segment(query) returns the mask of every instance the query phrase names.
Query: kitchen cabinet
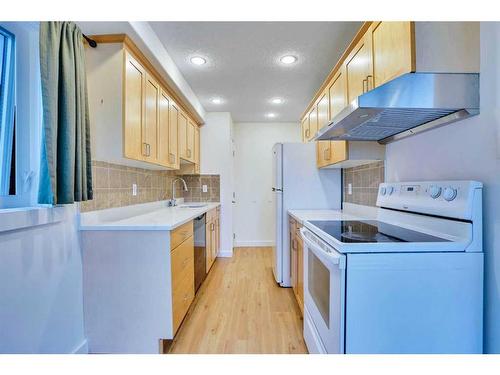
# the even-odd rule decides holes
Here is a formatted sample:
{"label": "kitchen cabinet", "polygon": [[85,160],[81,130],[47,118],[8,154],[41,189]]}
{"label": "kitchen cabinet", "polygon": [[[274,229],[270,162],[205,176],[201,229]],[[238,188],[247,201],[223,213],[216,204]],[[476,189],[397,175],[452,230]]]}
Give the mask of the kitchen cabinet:
{"label": "kitchen cabinet", "polygon": [[348,103],[352,102],[355,99],[362,94],[367,92],[373,88],[373,74],[371,37],[366,33],[359,41],[350,54],[349,54],[344,63],[346,75],[346,86]]}
{"label": "kitchen cabinet", "polygon": [[189,103],[183,102],[175,91],[157,71],[132,41],[125,36],[113,35],[111,36],[93,36],[99,43],[100,49],[86,49],[87,77],[89,89],[89,102],[93,140],[93,159],[117,164],[156,170],[165,169],[180,170],[181,162],[179,153],[183,152],[183,160],[199,166],[200,153],[196,154],[196,144],[199,140],[196,130],[202,119],[189,107]]}
{"label": "kitchen cabinet", "polygon": [[[194,299],[195,292],[194,285],[194,245],[193,236],[192,234],[174,249],[171,252],[172,298],[172,305],[173,333],[175,335],[191,304]],[[190,223],[192,228],[192,221]]]}
{"label": "kitchen cabinet", "polygon": [[178,118],[179,110],[176,104],[171,100],[169,107],[169,123],[168,156],[168,164],[174,169],[180,169],[180,161],[178,149]]}
{"label": "kitchen cabinet", "polygon": [[399,76],[409,72],[415,71],[415,57],[412,39],[414,35],[414,24],[411,22],[373,22],[368,32],[371,42],[372,49],[373,83],[375,88]]}
{"label": "kitchen cabinet", "polygon": [[303,263],[303,243],[300,232],[301,225],[291,217],[289,217],[290,255],[290,266],[291,284],[293,292],[299,306],[301,312],[303,315],[304,303]]}
{"label": "kitchen cabinet", "polygon": [[206,213],[206,238],[207,250],[206,263],[207,273],[208,273],[218,255],[219,250],[220,246],[220,209],[213,209]]}
{"label": "kitchen cabinet", "polygon": [[310,111],[308,117],[309,129],[309,133],[308,141],[312,140],[318,130],[318,117],[317,106],[314,106],[312,110]]}
{"label": "kitchen cabinet", "polygon": [[145,87],[145,100],[144,119],[142,132],[143,148],[143,160],[154,163],[158,163],[158,150],[159,136],[158,132],[159,128],[159,119],[160,87],[156,81],[148,74],[146,74]]}
{"label": "kitchen cabinet", "polygon": [[309,116],[305,116],[301,122],[302,138],[303,142],[307,142],[309,139],[310,134],[309,125]]}
{"label": "kitchen cabinet", "polygon": [[200,128],[197,126],[195,126],[194,133],[195,136],[194,141],[194,173],[196,174],[200,174],[200,159],[201,161],[200,152],[201,154],[200,145]]}
{"label": "kitchen cabinet", "polygon": [[124,144],[124,157],[136,160],[142,160],[144,152],[142,139],[143,139],[144,104],[145,100],[144,84],[146,75],[145,70],[139,62],[131,56],[129,52],[125,50],[124,99],[124,136],[123,140]]}
{"label": "kitchen cabinet", "polygon": [[[322,114],[318,105],[324,98],[325,90],[329,90],[329,120],[336,116],[341,110],[359,96],[404,74],[412,72],[479,73],[479,39],[480,31],[478,22],[409,22],[374,21],[364,23],[317,92],[304,112],[302,118],[303,141],[307,143],[312,137],[305,122],[314,108],[318,109],[318,126],[323,126]],[[321,150],[328,149],[326,145]]]}
{"label": "kitchen cabinet", "polygon": [[178,116],[178,140],[179,156],[181,159],[188,160],[188,120],[185,114],[181,111],[179,111]]}

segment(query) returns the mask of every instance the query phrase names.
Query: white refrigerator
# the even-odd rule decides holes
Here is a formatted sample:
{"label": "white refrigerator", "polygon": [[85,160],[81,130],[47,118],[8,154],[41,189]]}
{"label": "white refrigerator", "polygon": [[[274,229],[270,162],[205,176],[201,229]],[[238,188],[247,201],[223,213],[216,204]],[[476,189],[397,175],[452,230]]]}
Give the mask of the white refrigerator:
{"label": "white refrigerator", "polygon": [[276,281],[280,286],[287,287],[291,286],[290,273],[290,250],[288,220],[288,210],[295,209],[341,209],[341,169],[318,169],[316,165],[316,145],[314,141],[309,143],[278,143],[273,146],[273,184],[272,189],[274,197],[275,213],[274,227],[275,239],[273,249],[273,273]]}

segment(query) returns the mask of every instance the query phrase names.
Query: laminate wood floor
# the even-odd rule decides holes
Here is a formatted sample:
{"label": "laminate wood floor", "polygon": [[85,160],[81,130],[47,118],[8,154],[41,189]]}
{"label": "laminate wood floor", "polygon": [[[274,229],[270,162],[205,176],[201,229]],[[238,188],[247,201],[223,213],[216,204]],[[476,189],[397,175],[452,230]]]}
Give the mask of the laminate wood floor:
{"label": "laminate wood floor", "polygon": [[204,283],[201,287],[170,349],[171,353],[307,353],[302,333],[303,323],[298,305],[290,288],[280,288],[276,283],[272,274],[272,248],[236,248],[232,258],[218,258]]}

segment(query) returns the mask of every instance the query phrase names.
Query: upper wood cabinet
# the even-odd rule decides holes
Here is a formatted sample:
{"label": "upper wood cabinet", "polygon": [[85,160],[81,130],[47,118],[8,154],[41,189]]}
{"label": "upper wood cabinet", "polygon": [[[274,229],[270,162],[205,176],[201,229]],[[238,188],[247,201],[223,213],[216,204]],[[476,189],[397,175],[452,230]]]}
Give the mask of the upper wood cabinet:
{"label": "upper wood cabinet", "polygon": [[309,139],[309,132],[310,134],[309,125],[309,117],[310,116],[306,115],[301,122],[302,138],[303,142],[307,142]]}
{"label": "upper wood cabinet", "polygon": [[[180,152],[184,152],[184,160],[193,165],[200,155],[196,155],[196,129],[201,120],[188,103],[179,99],[178,94],[158,72],[132,41],[125,36],[111,35],[109,36],[93,36],[99,43],[99,49],[86,48],[86,60],[93,158],[113,163],[151,169],[171,169],[180,170]],[[184,136],[182,145],[178,142],[181,136]],[[192,128],[188,130],[188,122]]]}
{"label": "upper wood cabinet", "polygon": [[410,72],[415,71],[415,57],[413,45],[414,29],[414,24],[411,22],[374,22],[370,27],[368,34],[370,38],[372,49],[372,59],[374,83],[375,88],[403,74]]}
{"label": "upper wood cabinet", "polygon": [[188,120],[186,116],[183,112],[179,111],[178,120],[178,138],[179,152],[179,156],[181,159],[188,160],[188,145],[187,136]]}
{"label": "upper wood cabinet", "polygon": [[143,160],[154,163],[158,163],[159,160],[158,155],[159,133],[159,117],[160,113],[159,109],[160,99],[160,87],[156,81],[148,74],[146,74],[145,91],[145,113],[142,132],[143,148]]}
{"label": "upper wood cabinet", "polygon": [[195,125],[195,138],[194,142],[195,142],[194,146],[195,160],[194,159],[195,167],[195,171],[194,169],[195,174],[200,174],[200,159],[201,161],[200,154],[201,153],[200,146],[200,129],[199,127]]}
{"label": "upper wood cabinet", "polygon": [[347,98],[346,81],[345,66],[342,66],[334,76],[328,86],[329,98],[329,119],[331,120],[343,110],[347,106],[348,102]]}
{"label": "upper wood cabinet", "polygon": [[346,84],[348,104],[362,94],[373,88],[373,72],[372,59],[371,40],[368,34],[365,34],[360,40],[346,59],[344,63],[346,75]]}
{"label": "upper wood cabinet", "polygon": [[[365,22],[312,100],[302,117],[302,137],[304,142],[310,141],[316,131],[326,125],[357,97],[404,74],[414,72],[437,72],[456,73],[479,72],[479,23],[475,22]],[[352,159],[352,155],[364,155],[365,163],[375,160],[375,155],[380,155],[379,149],[372,157],[369,153],[361,152],[362,146],[357,144],[350,148],[347,141],[336,141],[332,143],[321,141],[317,146],[317,159],[318,167],[327,167],[337,163],[354,166],[364,161]],[[328,113],[324,108],[328,101]],[[374,149],[370,146],[364,146],[368,149]]]}
{"label": "upper wood cabinet", "polygon": [[145,86],[146,74],[145,70],[140,63],[135,60],[127,50],[125,54],[124,96],[124,133],[128,135],[123,137],[124,156],[131,159],[142,160],[145,152],[143,145],[143,133],[144,111],[145,95],[144,90]]}

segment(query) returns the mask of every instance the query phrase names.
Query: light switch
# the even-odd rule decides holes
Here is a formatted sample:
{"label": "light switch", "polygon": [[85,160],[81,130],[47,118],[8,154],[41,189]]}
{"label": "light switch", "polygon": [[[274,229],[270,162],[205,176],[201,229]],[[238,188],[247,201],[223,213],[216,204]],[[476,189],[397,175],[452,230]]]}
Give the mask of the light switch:
{"label": "light switch", "polygon": [[208,189],[207,185],[202,185],[202,191],[203,193],[207,193],[208,191]]}
{"label": "light switch", "polygon": [[352,195],[352,185],[350,182],[348,185],[348,195]]}
{"label": "light switch", "polygon": [[133,183],[135,184],[132,184],[132,194],[133,196],[137,196],[137,184]]}

